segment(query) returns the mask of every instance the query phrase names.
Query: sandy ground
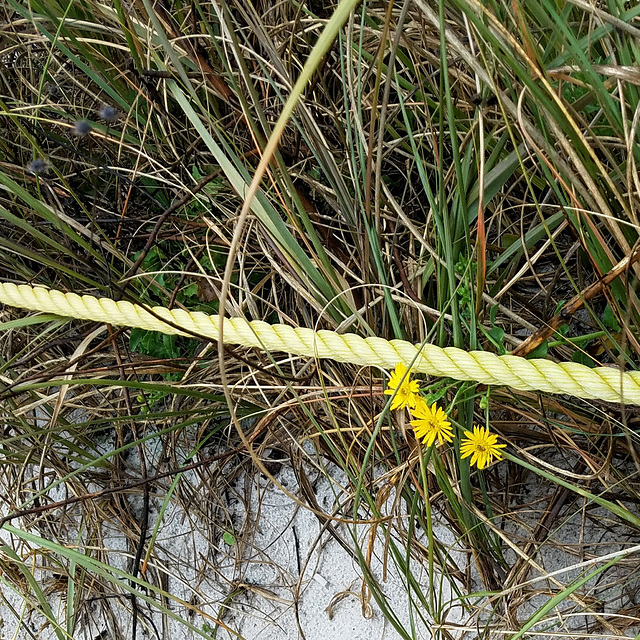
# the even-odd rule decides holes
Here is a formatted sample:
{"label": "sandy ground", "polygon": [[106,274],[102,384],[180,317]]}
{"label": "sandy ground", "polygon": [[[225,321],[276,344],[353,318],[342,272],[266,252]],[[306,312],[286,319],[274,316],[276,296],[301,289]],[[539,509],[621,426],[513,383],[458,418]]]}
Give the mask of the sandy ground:
{"label": "sandy ground", "polygon": [[[336,525],[333,532],[311,512],[262,479],[258,488],[255,479],[240,478],[235,483],[246,492],[247,482],[254,482],[248,509],[239,500],[229,506],[235,529],[224,539],[219,537],[211,544],[211,531],[182,509],[171,504],[165,512],[146,576],[151,583],[158,584],[171,596],[162,603],[179,621],[139,601],[137,639],[185,640],[193,638],[299,639],[314,640],[336,638],[394,640],[402,637],[364,585],[362,571],[354,554],[354,538],[365,551],[371,540],[371,527]],[[385,595],[396,624],[411,633],[412,624],[417,638],[430,638],[430,623],[422,607],[409,604],[405,577],[399,573],[393,561],[391,539],[384,571],[385,541],[380,527],[369,564]],[[85,603],[72,632],[74,640],[132,639],[131,601],[125,598],[110,598],[106,608],[104,602]],[[41,615],[31,613],[25,601],[5,583],[0,611],[0,640],[35,638],[46,640],[57,636]],[[120,533],[105,523],[102,528],[110,566],[127,570],[133,553]],[[446,623],[460,623],[460,610],[453,605],[450,585],[440,582],[434,595],[446,612]],[[316,500],[324,508],[335,502],[335,485],[322,478],[315,485]],[[54,617],[62,623],[65,617],[65,596],[52,589],[48,597]],[[295,475],[288,468],[278,472],[278,480],[295,495],[298,489]],[[5,531],[0,532],[3,541],[24,557],[26,547]],[[425,594],[429,584],[426,572],[414,561],[411,568]],[[46,585],[52,578],[36,570],[36,579]],[[444,540],[454,541],[443,527],[435,532]],[[191,603],[206,615],[195,613],[182,603]],[[228,628],[219,627],[214,637],[215,618]],[[160,503],[154,503],[153,527]],[[387,507],[394,502],[391,494]]]}
{"label": "sandy ground", "polygon": [[[145,592],[153,605],[138,597],[137,640],[247,639],[291,640],[395,640],[406,636],[418,639],[442,638],[479,638],[473,619],[465,619],[451,584],[436,575],[431,589],[425,563],[410,562],[414,583],[408,588],[406,574],[394,563],[394,550],[403,555],[405,547],[379,526],[373,538],[371,526],[328,522],[259,475],[254,473],[235,478],[224,495],[226,521],[200,520],[200,505],[170,502],[163,514],[145,577],[156,589]],[[0,554],[0,640],[42,639],[75,640],[133,640],[132,600],[122,596],[122,589],[107,583],[101,589],[104,596],[84,601],[68,631],[58,630],[32,607],[43,607],[34,594],[30,602],[15,592],[14,584],[25,584],[26,577],[10,562],[12,553],[26,560],[38,584],[44,588],[52,619],[66,626],[68,582],[64,573],[74,569],[77,580],[89,586],[90,577],[66,564],[60,567],[55,556],[32,553],[39,545],[2,530]],[[514,599],[513,608],[521,622],[549,601],[549,593],[602,565],[597,558],[638,543],[621,538],[619,532],[605,532],[597,526],[585,527],[579,510],[556,521],[554,535],[566,546],[541,548],[535,559],[544,572],[573,568],[531,585],[527,598]],[[612,626],[633,603],[637,570],[630,564],[633,556],[578,592],[585,603],[598,603],[597,614],[581,615],[581,603],[568,599],[558,608],[549,609],[534,638],[573,638],[575,629],[593,628],[589,637],[634,637],[640,627]],[[129,571],[135,549],[112,524],[102,523],[101,558],[114,568]],[[330,514],[344,497],[346,484],[340,470],[333,468],[330,481],[319,473],[313,483],[314,498],[323,511]],[[473,589],[483,589],[474,575],[474,564],[445,526],[435,523],[434,534],[455,565],[470,572]],[[531,505],[546,504],[549,485],[532,483],[522,487],[519,510],[532,512],[532,522],[538,521]],[[372,554],[368,564],[385,597],[386,612],[366,586],[356,550]],[[294,496],[302,495],[295,473],[285,465],[276,472],[277,481]],[[84,541],[81,532],[68,528],[66,541],[93,557],[101,555]],[[407,507],[391,492],[380,512],[402,518]],[[166,491],[151,501],[150,534],[157,522]],[[419,599],[433,601],[441,615],[437,622],[429,619]],[[140,516],[140,496],[128,497],[133,515]],[[511,566],[516,561],[517,549],[505,549],[505,558]],[[594,556],[577,557],[574,549],[594,549]],[[195,491],[193,500],[206,500],[206,486]],[[427,545],[423,531],[415,531],[415,544]],[[195,487],[202,479],[194,475],[188,479]],[[597,510],[591,509],[590,517],[599,523]],[[534,579],[541,574],[531,570],[527,576]],[[91,587],[92,594],[100,594],[100,588]],[[65,497],[54,491],[52,499]],[[521,532],[510,533],[516,541]]]}

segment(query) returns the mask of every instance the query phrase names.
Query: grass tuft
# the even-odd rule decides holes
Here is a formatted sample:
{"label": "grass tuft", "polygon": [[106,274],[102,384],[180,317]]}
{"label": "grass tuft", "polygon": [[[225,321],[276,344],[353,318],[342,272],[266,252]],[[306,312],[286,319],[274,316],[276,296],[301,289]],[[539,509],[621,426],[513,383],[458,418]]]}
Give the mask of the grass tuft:
{"label": "grass tuft", "polygon": [[[132,301],[377,336],[637,371],[640,361],[638,279],[640,126],[639,7],[623,3],[475,0],[391,2],[169,2],[111,3],[7,0],[0,10],[0,279]],[[357,592],[365,615],[379,610],[400,638],[498,636],[627,637],[640,631],[637,598],[640,458],[636,408],[438,380],[420,380],[424,420],[435,405],[446,413],[446,439],[421,424],[428,447],[414,436],[408,411],[417,389],[400,373],[239,349],[219,349],[216,344],[3,309],[0,320],[1,596],[19,637],[34,636],[30,616],[53,638],[84,638],[96,628],[112,637],[163,636],[158,624],[168,620],[187,637],[237,637],[243,627],[232,611],[266,590],[243,579],[259,540],[263,480],[309,511],[356,562],[362,582]],[[202,536],[212,553],[197,559],[198,582],[171,552],[167,537]],[[384,574],[392,569],[402,578],[407,606],[400,608],[385,591]],[[288,595],[297,605],[304,600],[303,570]],[[494,435],[506,449],[478,450]],[[319,502],[318,482],[332,497]],[[171,528],[179,514],[186,528]]]}

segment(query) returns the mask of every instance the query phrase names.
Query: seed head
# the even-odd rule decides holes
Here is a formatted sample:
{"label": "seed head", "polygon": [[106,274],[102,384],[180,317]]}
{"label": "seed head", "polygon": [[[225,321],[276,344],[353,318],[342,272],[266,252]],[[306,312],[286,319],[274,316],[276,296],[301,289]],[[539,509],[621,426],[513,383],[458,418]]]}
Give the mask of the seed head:
{"label": "seed head", "polygon": [[47,82],[44,87],[45,91],[51,99],[55,99],[61,96],[61,90],[57,84],[51,82]]}
{"label": "seed head", "polygon": [[100,117],[104,120],[108,122],[114,122],[118,120],[118,112],[116,108],[112,106],[108,105],[104,105],[99,112]]}
{"label": "seed head", "polygon": [[80,137],[84,137],[92,131],[92,126],[88,121],[84,120],[78,120],[75,124],[73,130],[74,134]]}
{"label": "seed head", "polygon": [[32,173],[37,176],[42,175],[48,171],[48,165],[47,161],[41,158],[36,158],[30,162],[27,168]]}

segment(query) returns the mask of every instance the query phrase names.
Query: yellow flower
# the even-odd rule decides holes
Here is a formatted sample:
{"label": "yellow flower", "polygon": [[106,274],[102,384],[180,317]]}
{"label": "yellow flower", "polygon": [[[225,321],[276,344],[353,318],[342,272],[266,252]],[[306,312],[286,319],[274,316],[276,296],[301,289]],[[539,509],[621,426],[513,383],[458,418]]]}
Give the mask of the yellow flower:
{"label": "yellow flower", "polygon": [[504,444],[497,444],[497,436],[490,433],[488,428],[481,427],[473,425],[473,433],[465,431],[466,438],[461,442],[461,458],[472,456],[470,463],[472,465],[477,463],[478,469],[483,469],[492,462],[494,457],[499,461],[502,457],[502,452],[499,450],[507,446]]}
{"label": "yellow flower", "polygon": [[450,422],[447,421],[447,415],[442,408],[438,407],[434,402],[430,408],[424,400],[420,398],[417,403],[415,408],[412,412],[414,419],[411,423],[417,438],[422,440],[428,446],[433,445],[437,437],[439,445],[444,444],[444,441],[452,442],[453,434]]}
{"label": "yellow flower", "polygon": [[419,389],[419,382],[411,379],[404,364],[398,363],[392,373],[388,384],[388,388],[384,391],[384,394],[393,396],[391,407],[392,410],[399,409],[404,409],[405,407],[414,408],[418,397]]}

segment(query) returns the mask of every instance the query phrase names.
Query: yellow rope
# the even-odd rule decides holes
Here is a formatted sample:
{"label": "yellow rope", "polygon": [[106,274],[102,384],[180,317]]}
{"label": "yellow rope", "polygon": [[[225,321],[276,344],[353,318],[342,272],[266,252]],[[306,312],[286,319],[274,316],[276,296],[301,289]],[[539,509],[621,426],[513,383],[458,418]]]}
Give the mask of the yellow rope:
{"label": "yellow rope", "polygon": [[[280,324],[272,325],[259,321],[250,322],[241,318],[224,318],[224,343],[311,357],[326,358],[353,364],[391,368],[400,361],[417,372],[464,381],[473,381],[487,385],[506,386],[520,390],[570,394],[577,397],[640,405],[640,372],[622,372],[615,368],[602,367],[593,369],[573,362],[556,363],[541,359],[528,360],[514,356],[498,356],[488,352],[476,351],[468,352],[454,347],[442,348],[428,344],[421,348],[403,340],[389,341],[375,337],[363,338],[354,334],[344,334],[323,330],[316,332],[307,328],[295,328]],[[140,306],[128,302],[62,292],[38,287],[0,283],[0,302],[19,308],[52,313],[68,317],[175,334],[188,335],[188,330],[217,341],[220,317],[202,313],[156,307],[152,309],[159,319]],[[160,318],[165,319],[186,332],[166,324]]]}

